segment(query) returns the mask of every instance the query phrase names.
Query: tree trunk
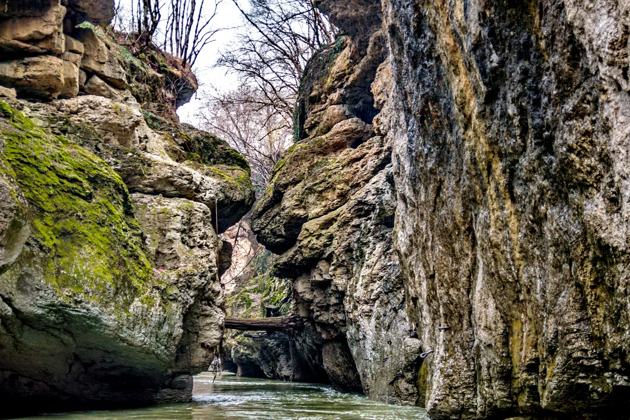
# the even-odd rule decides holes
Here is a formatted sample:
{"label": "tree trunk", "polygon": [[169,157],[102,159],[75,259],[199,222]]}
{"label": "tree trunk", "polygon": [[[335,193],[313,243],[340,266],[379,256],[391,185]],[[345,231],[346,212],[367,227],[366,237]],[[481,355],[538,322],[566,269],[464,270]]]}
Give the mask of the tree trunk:
{"label": "tree trunk", "polygon": [[225,328],[246,331],[274,331],[291,333],[292,332],[296,332],[302,329],[303,323],[302,318],[295,314],[293,314],[283,317],[257,318],[239,318],[225,317]]}

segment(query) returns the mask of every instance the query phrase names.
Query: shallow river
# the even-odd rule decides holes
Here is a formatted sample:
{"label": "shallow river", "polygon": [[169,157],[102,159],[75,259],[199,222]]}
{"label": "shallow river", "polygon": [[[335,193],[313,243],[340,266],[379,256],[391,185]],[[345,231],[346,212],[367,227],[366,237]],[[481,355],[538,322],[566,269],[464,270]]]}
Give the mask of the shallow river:
{"label": "shallow river", "polygon": [[[329,386],[314,384],[301,384],[259,379],[239,378],[229,374],[221,377],[213,384],[211,374],[201,374],[195,379],[194,403],[131,410],[86,412],[45,416],[52,419],[93,420],[177,419],[203,420],[226,419],[271,419],[275,420],[290,419],[380,419],[394,420],[413,419],[428,420],[425,411],[416,407],[401,407],[373,402],[361,395],[337,392]],[[41,420],[42,417],[32,418]]]}

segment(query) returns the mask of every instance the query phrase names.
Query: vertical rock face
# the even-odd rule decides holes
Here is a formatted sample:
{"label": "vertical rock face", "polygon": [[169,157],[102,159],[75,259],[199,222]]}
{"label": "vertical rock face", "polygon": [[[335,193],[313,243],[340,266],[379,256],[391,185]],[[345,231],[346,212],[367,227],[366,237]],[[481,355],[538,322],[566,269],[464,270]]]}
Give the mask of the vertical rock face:
{"label": "vertical rock face", "polygon": [[[181,99],[172,92],[160,90],[164,80],[175,74],[160,74],[125,50],[101,27],[92,24],[110,21],[113,1],[48,1],[6,2],[0,20],[0,120],[0,398],[4,416],[34,411],[185,401],[191,399],[192,375],[207,368],[221,341],[224,315],[219,263],[221,244],[214,226],[223,231],[250,209],[254,197],[246,161],[217,137],[178,124],[172,113]],[[194,78],[180,73],[184,86],[197,87]],[[163,104],[165,119],[148,111],[160,109]]]}
{"label": "vertical rock face", "polygon": [[[627,153],[630,130],[629,64],[630,10],[627,2],[571,0],[430,2],[393,0],[338,2],[323,0],[317,3],[349,37],[356,48],[374,48],[376,37],[383,37],[379,71],[357,76],[369,60],[353,62],[345,73],[318,68],[322,83],[306,82],[305,97],[298,108],[300,139],[277,169],[272,188],[257,210],[254,228],[271,248],[282,253],[280,270],[293,277],[300,313],[310,319],[320,336],[312,342],[324,358],[326,342],[346,341],[365,390],[378,397],[369,370],[382,365],[372,349],[383,346],[396,330],[414,326],[419,340],[408,339],[418,352],[430,352],[421,364],[401,371],[417,374],[417,394],[434,418],[479,418],[524,415],[615,418],[613,413],[630,399],[628,276],[628,225]],[[368,319],[380,309],[397,320],[386,334]],[[348,104],[370,103],[381,112],[371,120]],[[380,212],[395,215],[395,221],[377,221]],[[365,147],[370,153],[346,161],[343,156],[359,154]],[[333,368],[322,359],[322,366],[334,378]],[[383,25],[374,21],[381,10]],[[351,174],[352,184],[339,174]]]}
{"label": "vertical rock face", "polygon": [[582,413],[609,409],[630,399],[628,353],[628,192],[626,182],[630,103],[628,94],[629,10],[626,2],[546,1],[525,2],[478,2],[474,1],[418,3],[384,1],[397,89],[393,102],[398,106],[392,135],[398,200],[394,237],[406,278],[410,316],[416,322],[423,348],[435,351],[423,364],[419,381],[423,403],[436,418],[448,418],[454,411],[482,417],[517,412]]}
{"label": "vertical rock face", "polygon": [[296,337],[296,349],[305,361],[313,379],[326,380],[343,389],[362,390],[374,398],[391,402],[415,403],[417,396],[415,380],[419,362],[419,341],[409,337],[410,324],[406,315],[403,280],[392,242],[392,232],[396,198],[391,163],[391,144],[386,137],[388,126],[377,115],[388,94],[389,70],[384,33],[379,30],[380,16],[377,7],[376,14],[368,19],[361,39],[342,37],[311,60],[303,80],[296,112],[296,143],[276,167],[272,185],[255,209],[253,228],[262,244],[281,254],[276,263],[276,275],[293,279],[294,310],[307,320],[305,330]]}

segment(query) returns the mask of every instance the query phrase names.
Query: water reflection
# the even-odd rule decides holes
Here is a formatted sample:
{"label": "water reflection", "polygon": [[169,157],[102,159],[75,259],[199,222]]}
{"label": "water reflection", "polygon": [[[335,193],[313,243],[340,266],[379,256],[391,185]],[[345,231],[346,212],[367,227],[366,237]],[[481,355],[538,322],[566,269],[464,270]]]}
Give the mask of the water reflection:
{"label": "water reflection", "polygon": [[331,420],[370,419],[379,420],[383,419],[394,420],[414,419],[429,420],[424,410],[416,407],[403,407],[388,405],[371,401],[361,395],[337,392],[329,386],[314,384],[301,384],[267,380],[243,378],[223,374],[212,384],[212,374],[201,374],[195,379],[194,402],[190,404],[180,404],[133,410],[88,412],[56,415],[50,418],[71,420],[86,419],[90,420],[173,419],[179,420],[250,419],[274,420],[287,419]]}

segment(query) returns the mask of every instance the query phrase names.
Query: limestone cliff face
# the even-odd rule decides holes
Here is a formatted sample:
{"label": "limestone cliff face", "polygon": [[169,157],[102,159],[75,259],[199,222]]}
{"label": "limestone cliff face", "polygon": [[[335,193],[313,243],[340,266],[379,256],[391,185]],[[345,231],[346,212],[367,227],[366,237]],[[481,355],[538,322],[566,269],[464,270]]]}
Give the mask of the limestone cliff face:
{"label": "limestone cliff face", "polygon": [[[296,142],[276,167],[272,185],[255,209],[253,228],[262,244],[281,254],[276,263],[276,275],[293,279],[294,310],[307,320],[306,328],[296,339],[298,351],[306,361],[304,370],[312,371],[311,378],[326,380],[343,389],[362,390],[375,398],[391,402],[414,403],[417,398],[415,379],[419,364],[419,340],[408,337],[411,326],[406,315],[403,280],[392,242],[392,232],[396,198],[391,161],[391,144],[386,137],[386,127],[376,120],[377,108],[387,97],[388,66],[384,62],[387,56],[384,34],[380,31],[357,40],[345,36],[313,58],[304,77],[296,112]],[[374,83],[377,95],[373,95],[370,86]]]}
{"label": "limestone cliff face", "polygon": [[[99,24],[108,22],[113,11],[111,2],[72,0],[65,2],[53,1],[9,1],[0,14],[0,212],[0,398],[5,416],[13,413],[13,409],[42,410],[183,401],[191,398],[192,374],[206,368],[221,340],[224,314],[218,264],[221,244],[214,227],[224,230],[246,213],[254,200],[248,167],[243,158],[214,136],[178,124],[173,110],[187,96],[187,90],[169,91],[164,80],[170,77],[182,78],[178,86],[197,87],[193,76],[170,67],[159,73],[150,58],[142,62],[116,43],[112,34]],[[154,60],[160,52],[151,51]]]}
{"label": "limestone cliff face", "polygon": [[406,278],[410,317],[416,322],[423,348],[435,351],[422,367],[420,381],[422,401],[437,418],[448,418],[454,411],[481,417],[519,412],[589,413],[622,405],[630,399],[629,383],[628,232],[627,150],[630,139],[630,105],[628,73],[630,8],[626,1],[540,1],[528,2],[444,2],[418,3],[383,1],[397,88],[393,101],[400,111],[393,115],[394,162],[398,201],[394,237]]}
{"label": "limestone cliff face", "polygon": [[[280,269],[293,277],[301,313],[313,321],[324,369],[328,341],[351,350],[334,357],[356,366],[365,390],[375,389],[364,366],[382,366],[374,354],[363,355],[410,326],[415,327],[417,351],[430,352],[416,372],[418,403],[427,407],[432,418],[486,418],[518,415],[611,418],[630,398],[628,278],[628,229],[627,152],[630,135],[630,82],[628,78],[630,6],[624,1],[539,0],[535,1],[407,1],[397,0],[336,2],[323,0],[317,4],[343,29],[357,49],[374,48],[376,39],[383,37],[379,72],[358,74],[366,65],[358,59],[342,74],[320,67],[321,82],[305,89],[312,107],[297,108],[301,137],[277,171],[267,199],[257,209],[255,227],[263,241],[282,254]],[[377,115],[372,121],[340,104],[357,103],[351,98],[369,99],[371,86]],[[394,330],[379,336],[376,316],[365,323],[380,307],[398,321],[385,323]],[[371,341],[353,341],[353,332],[363,327]],[[395,215],[395,222],[377,222],[379,212]],[[403,345],[395,342],[388,354],[397,354]],[[378,159],[391,148],[392,162]],[[354,212],[360,202],[367,213]]]}

